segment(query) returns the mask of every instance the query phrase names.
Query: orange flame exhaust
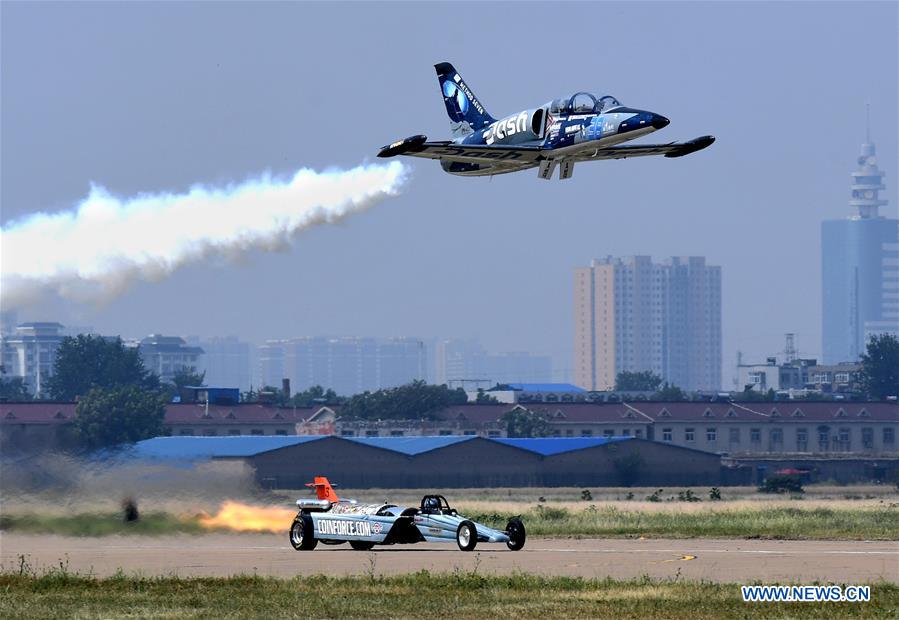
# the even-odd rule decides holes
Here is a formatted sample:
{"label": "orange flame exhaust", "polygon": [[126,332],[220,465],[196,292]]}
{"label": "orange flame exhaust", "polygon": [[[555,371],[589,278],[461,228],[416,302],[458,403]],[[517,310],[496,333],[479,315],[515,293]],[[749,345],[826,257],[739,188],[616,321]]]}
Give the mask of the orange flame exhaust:
{"label": "orange flame exhaust", "polygon": [[203,515],[199,517],[199,522],[203,527],[212,528],[225,528],[237,531],[282,533],[289,529],[295,515],[296,511],[291,509],[272,506],[255,506],[234,501],[226,500],[222,505],[218,513],[214,515]]}

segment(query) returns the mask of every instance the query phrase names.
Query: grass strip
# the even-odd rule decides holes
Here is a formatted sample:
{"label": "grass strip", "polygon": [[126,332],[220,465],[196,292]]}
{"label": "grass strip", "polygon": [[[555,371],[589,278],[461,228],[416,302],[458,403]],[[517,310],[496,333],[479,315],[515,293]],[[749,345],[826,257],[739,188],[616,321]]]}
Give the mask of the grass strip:
{"label": "grass strip", "polygon": [[[119,535],[165,535],[179,533],[197,534],[208,531],[194,518],[186,518],[163,512],[142,513],[139,520],[125,523],[121,513],[82,513],[66,515],[21,514],[0,516],[0,530],[14,532],[40,534],[55,534],[63,536],[96,536]],[[286,524],[285,531],[290,526]]]}
{"label": "grass strip", "polygon": [[[655,512],[621,509],[614,506],[589,506],[582,511],[539,505],[522,514],[529,536],[635,537],[640,536],[666,538],[742,538],[791,539],[899,540],[899,508],[891,506],[858,508],[814,508],[792,507],[722,509],[705,512]],[[25,533],[51,533],[70,536],[128,535],[132,534],[159,535],[179,533],[198,533],[210,531],[199,524],[196,518],[177,516],[163,512],[143,513],[138,522],[124,523],[119,514],[80,514],[57,516],[28,514],[0,516],[0,529]],[[469,518],[489,526],[503,528],[513,513],[466,513]],[[290,523],[284,523],[284,532],[288,529]]]}
{"label": "grass strip", "polygon": [[[539,505],[522,515],[529,534],[548,536],[620,537],[639,536],[674,538],[752,538],[801,540],[806,539],[899,540],[899,508],[890,506],[861,508],[828,508],[778,507],[723,509],[705,512],[647,511],[621,509],[615,506],[589,506],[582,511]],[[466,514],[477,522],[502,528],[513,514],[507,513]]]}
{"label": "grass strip", "polygon": [[562,617],[665,618],[697,620],[728,617],[751,618],[892,618],[899,607],[899,586],[887,583],[873,583],[871,603],[743,603],[739,585],[642,579],[623,581],[525,575],[497,576],[463,572],[436,574],[421,572],[398,576],[313,577],[282,579],[247,576],[224,578],[130,577],[90,578],[58,570],[45,574],[0,574],[0,618],[80,617],[239,618],[304,617],[438,617],[465,618],[506,617],[533,618]]}

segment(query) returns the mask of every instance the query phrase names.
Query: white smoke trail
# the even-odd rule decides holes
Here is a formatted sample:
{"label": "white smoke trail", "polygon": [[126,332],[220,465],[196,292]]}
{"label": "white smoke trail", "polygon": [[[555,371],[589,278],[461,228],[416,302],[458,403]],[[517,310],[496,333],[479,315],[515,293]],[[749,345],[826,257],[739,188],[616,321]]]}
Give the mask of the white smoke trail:
{"label": "white smoke trail", "polygon": [[286,180],[266,176],[223,188],[196,186],[182,194],[147,194],[120,199],[97,185],[72,211],[34,214],[0,229],[0,284],[4,309],[32,302],[48,291],[68,299],[83,302],[103,302],[119,295],[138,279],[161,280],[183,265],[214,255],[236,256],[253,248],[272,249],[284,246],[295,234],[318,225],[332,223],[369,208],[384,198],[398,194],[408,171],[399,161],[386,165],[364,165],[345,171],[318,172],[304,168]]}

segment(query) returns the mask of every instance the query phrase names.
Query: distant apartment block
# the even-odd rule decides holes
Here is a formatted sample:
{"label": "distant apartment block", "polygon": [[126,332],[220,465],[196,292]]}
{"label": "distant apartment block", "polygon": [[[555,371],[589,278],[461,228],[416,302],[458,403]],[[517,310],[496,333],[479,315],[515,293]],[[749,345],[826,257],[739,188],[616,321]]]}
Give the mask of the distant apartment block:
{"label": "distant apartment block", "polygon": [[424,342],[415,338],[397,338],[381,339],[358,337],[306,337],[286,340],[269,340],[259,348],[260,375],[263,385],[281,386],[282,379],[289,378],[292,391],[301,391],[317,384],[344,396],[385,388],[395,387],[416,380],[424,380],[427,376],[427,352]]}
{"label": "distant apartment block", "polygon": [[875,156],[875,146],[868,137],[862,146],[857,168],[852,174],[850,216],[844,219],[823,221],[822,226],[822,271],[823,317],[822,334],[824,363],[856,362],[865,349],[868,339],[875,334],[899,334],[899,220],[879,215],[879,208],[888,204],[878,193],[886,188],[883,182],[885,173],[878,168]]}
{"label": "distant apartment block", "polygon": [[497,384],[522,383],[546,383],[552,380],[552,360],[550,356],[536,355],[526,352],[512,352],[493,354],[487,352],[478,341],[469,339],[446,339],[437,342],[435,349],[435,383],[464,387],[465,389],[488,388]]}
{"label": "distant apartment block", "polygon": [[199,347],[204,351],[198,362],[197,370],[205,373],[205,384],[211,386],[238,388],[242,391],[248,391],[251,385],[251,344],[241,341],[234,336],[203,339],[195,338],[188,338],[188,344]]}
{"label": "distant apartment block", "polygon": [[706,265],[704,257],[674,257],[662,264],[653,263],[649,256],[611,257],[592,261],[590,266],[575,269],[574,298],[575,327],[574,350],[575,384],[592,391],[614,389],[617,373],[624,371],[651,371],[685,390],[718,390],[721,386],[721,267]]}

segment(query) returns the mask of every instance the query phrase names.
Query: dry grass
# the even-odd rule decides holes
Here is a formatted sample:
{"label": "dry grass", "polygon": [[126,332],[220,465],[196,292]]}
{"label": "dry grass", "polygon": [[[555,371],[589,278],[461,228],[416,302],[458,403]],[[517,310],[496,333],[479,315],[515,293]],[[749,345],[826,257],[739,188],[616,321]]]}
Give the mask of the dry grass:
{"label": "dry grass", "polygon": [[[445,494],[452,503],[488,501],[537,503],[542,496],[547,502],[579,502],[585,487],[462,488],[456,489],[355,489],[338,487],[337,491],[342,497],[355,498],[361,501],[379,501],[387,497],[393,503],[417,503],[424,494],[437,492]],[[836,500],[861,501],[880,500],[899,502],[899,489],[894,485],[859,484],[855,485],[830,485],[815,484],[806,486],[805,500]],[[610,502],[625,501],[630,492],[637,501],[653,493],[658,487],[592,487],[588,489],[595,502]],[[737,501],[764,502],[770,500],[769,495],[759,493],[756,486],[720,487],[723,502]],[[679,486],[664,488],[664,496],[676,496],[679,491],[690,490],[700,498],[707,499],[710,487]],[[279,490],[272,494],[291,500],[309,495],[309,489]]]}

